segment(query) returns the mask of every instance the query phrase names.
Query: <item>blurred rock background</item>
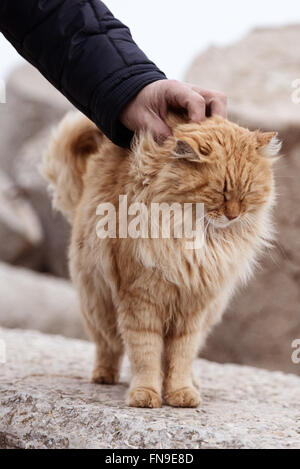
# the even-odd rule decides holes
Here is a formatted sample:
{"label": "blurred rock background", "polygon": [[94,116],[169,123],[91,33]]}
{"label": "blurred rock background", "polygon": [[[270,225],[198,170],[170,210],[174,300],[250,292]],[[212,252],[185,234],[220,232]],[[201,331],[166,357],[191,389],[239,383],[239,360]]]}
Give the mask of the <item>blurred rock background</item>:
{"label": "blurred rock background", "polygon": [[[220,89],[229,96],[230,119],[252,129],[276,130],[283,141],[283,157],[277,167],[278,204],[275,215],[278,234],[276,247],[265,258],[260,269],[247,288],[239,293],[230,306],[222,324],[213,332],[202,355],[211,360],[251,365],[300,374],[300,366],[291,363],[292,341],[300,336],[300,193],[299,189],[300,167],[300,105],[292,102],[293,82],[300,78],[300,25],[281,28],[255,30],[241,41],[226,48],[210,48],[196,59],[186,73],[186,79],[203,87]],[[86,337],[81,324],[76,294],[68,279],[67,250],[69,227],[60,215],[52,210],[46,186],[38,171],[38,165],[53,125],[71,108],[70,104],[29,65],[23,65],[12,72],[7,83],[7,103],[0,106],[0,326],[15,328],[26,328],[78,338]]]}
{"label": "blurred rock background", "polygon": [[[300,49],[294,45],[300,41],[300,25],[279,28],[255,30],[238,43],[225,48],[210,48],[196,59],[187,72],[186,79],[205,87],[219,89],[225,92],[229,98],[229,119],[252,129],[276,130],[283,142],[282,159],[277,163],[276,174],[278,201],[275,213],[275,221],[278,232],[277,241],[274,249],[267,253],[260,269],[247,287],[239,293],[229,308],[223,322],[217,327],[208,341],[204,356],[220,362],[233,362],[292,372],[300,374],[300,366],[291,362],[291,342],[300,336],[300,193],[299,189],[300,165]],[[298,89],[293,87],[298,79]]]}

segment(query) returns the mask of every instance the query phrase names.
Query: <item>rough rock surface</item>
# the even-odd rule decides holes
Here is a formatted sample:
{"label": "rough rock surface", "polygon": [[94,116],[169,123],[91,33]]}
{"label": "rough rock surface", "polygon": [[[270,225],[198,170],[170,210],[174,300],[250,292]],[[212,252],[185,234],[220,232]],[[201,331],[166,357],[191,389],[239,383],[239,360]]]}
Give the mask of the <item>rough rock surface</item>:
{"label": "rough rock surface", "polygon": [[201,384],[203,403],[199,409],[176,409],[165,406],[160,409],[137,409],[127,407],[123,399],[127,390],[128,370],[125,363],[121,384],[114,386],[90,384],[89,380],[93,357],[93,345],[84,341],[66,339],[58,336],[48,336],[35,332],[1,329],[0,338],[6,345],[6,363],[1,364],[0,387],[0,448],[210,448],[300,448],[300,409],[299,398],[300,380],[297,376],[232,365],[222,365],[200,360],[195,363],[195,375]]}
{"label": "rough rock surface", "polygon": [[30,256],[32,265],[34,265],[34,259],[38,248],[41,244],[43,239],[43,231],[38,217],[28,200],[5,174],[0,169],[0,260],[13,263],[21,257]]}
{"label": "rough rock surface", "polygon": [[45,128],[50,126],[63,116],[66,111],[72,107],[70,103],[52,86],[47,81],[35,68],[28,64],[25,64],[18,67],[12,72],[7,81],[6,92],[6,104],[0,105],[0,142],[1,140],[0,155],[1,166],[13,179],[14,175],[13,166],[19,151],[23,144]]}
{"label": "rough rock surface", "polygon": [[296,83],[300,78],[300,49],[294,46],[300,42],[300,24],[276,28],[257,28],[239,42],[223,48],[213,46],[209,48],[196,59],[186,73],[186,79],[190,82],[197,83],[204,87],[217,89],[226,93],[229,98],[229,109],[231,118],[251,127],[259,127],[273,130],[277,129],[282,137],[288,136],[289,140],[286,144],[295,144],[294,140],[299,141],[300,114],[299,110],[300,102],[300,82]]}
{"label": "rough rock surface", "polygon": [[16,328],[33,329],[54,334],[62,334],[69,337],[73,337],[86,338],[79,310],[79,304],[77,296],[70,282],[47,275],[38,274],[26,269],[18,267],[13,267],[0,262],[0,326],[10,328]]}
{"label": "rough rock surface", "polygon": [[[39,72],[30,65],[26,64],[14,69],[7,82],[7,103],[0,106],[0,139],[1,143],[0,150],[0,168],[9,175],[19,190],[24,193],[34,208],[40,219],[45,236],[39,254],[37,269],[44,270],[59,276],[67,277],[67,262],[66,249],[69,233],[69,228],[62,216],[52,210],[50,200],[47,194],[45,181],[39,176],[38,165],[50,135],[51,127],[56,124],[68,110],[72,109],[71,104],[43,78]],[[15,263],[22,265],[33,267],[28,259],[16,257]]]}
{"label": "rough rock surface", "polygon": [[54,275],[62,277],[68,277],[68,269],[67,252],[70,233],[70,227],[63,215],[52,208],[51,198],[49,195],[48,184],[42,176],[39,169],[41,163],[41,159],[50,138],[51,130],[47,127],[25,143],[20,150],[14,165],[14,172],[16,184],[26,196],[39,217],[40,222],[43,228],[44,234],[43,242],[40,248],[40,263],[42,269]]}
{"label": "rough rock surface", "polygon": [[188,81],[200,84],[204,87],[222,90],[229,96],[229,114],[231,119],[250,128],[261,128],[267,130],[276,130],[283,141],[283,158],[277,163],[276,178],[278,202],[274,217],[278,233],[275,248],[266,255],[261,269],[246,289],[241,292],[229,308],[223,322],[216,328],[208,342],[204,356],[212,360],[260,366],[269,369],[279,369],[300,374],[300,367],[293,364],[290,358],[292,341],[300,336],[299,296],[300,292],[300,213],[299,209],[300,199],[299,187],[300,167],[300,79],[296,89],[292,85],[300,77],[300,49],[294,46],[300,42],[300,25],[278,28],[255,30],[238,43],[224,48],[211,47],[197,58],[188,71],[186,76]]}

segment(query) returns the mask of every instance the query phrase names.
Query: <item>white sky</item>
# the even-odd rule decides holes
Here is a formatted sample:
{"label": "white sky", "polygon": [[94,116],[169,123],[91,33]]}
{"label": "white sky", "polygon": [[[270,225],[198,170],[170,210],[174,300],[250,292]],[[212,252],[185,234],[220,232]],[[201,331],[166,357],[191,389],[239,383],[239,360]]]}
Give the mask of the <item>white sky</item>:
{"label": "white sky", "polygon": [[[225,45],[237,40],[248,32],[252,27],[296,23],[300,23],[300,0],[175,0],[106,0],[105,2],[115,15],[119,19],[129,26],[135,40],[148,56],[152,60],[171,78],[182,79],[186,69],[196,55],[210,45]],[[12,68],[22,60],[0,33],[0,78],[4,79]],[[296,43],[294,47],[300,47]]]}

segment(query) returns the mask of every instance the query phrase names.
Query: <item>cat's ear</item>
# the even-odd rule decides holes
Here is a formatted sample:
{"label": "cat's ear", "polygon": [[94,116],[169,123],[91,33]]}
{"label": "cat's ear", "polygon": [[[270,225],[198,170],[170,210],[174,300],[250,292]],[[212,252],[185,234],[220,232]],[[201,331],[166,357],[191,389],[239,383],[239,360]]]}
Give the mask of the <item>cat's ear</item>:
{"label": "cat's ear", "polygon": [[175,151],[174,149],[173,155],[177,157],[177,158],[196,159],[198,155],[194,148],[186,141],[180,139],[176,141]]}
{"label": "cat's ear", "polygon": [[189,161],[199,162],[203,161],[205,156],[209,155],[209,151],[206,149],[201,150],[196,143],[181,139],[177,139],[179,140],[176,140],[176,145],[173,154],[176,158],[181,159],[185,159]]}
{"label": "cat's ear", "polygon": [[278,138],[278,134],[275,132],[261,132],[257,131],[256,133],[257,149],[261,150],[262,154],[267,157],[273,160],[273,159],[276,160],[281,149],[282,143]]}

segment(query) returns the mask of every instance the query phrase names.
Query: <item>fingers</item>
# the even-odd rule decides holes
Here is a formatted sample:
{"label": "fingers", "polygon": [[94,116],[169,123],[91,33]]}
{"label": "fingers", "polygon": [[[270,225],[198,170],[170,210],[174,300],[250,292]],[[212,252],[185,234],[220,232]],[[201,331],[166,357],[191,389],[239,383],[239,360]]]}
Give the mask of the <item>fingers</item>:
{"label": "fingers", "polygon": [[191,121],[196,122],[201,122],[205,119],[206,107],[206,103],[204,97],[195,91],[188,85],[178,82],[170,81],[170,82],[166,91],[166,99],[169,105],[176,108],[180,108],[184,109],[188,112],[188,116]]}
{"label": "fingers", "polygon": [[148,129],[159,143],[172,135],[172,131],[166,123],[168,112],[170,108],[180,108],[186,110],[190,121],[197,123],[201,123],[209,115],[213,116],[217,115],[227,118],[227,101],[225,95],[216,91],[203,89],[197,86],[179,82],[175,80],[159,80],[144,87],[138,94],[123,110],[120,115],[121,122],[128,128],[135,132]]}
{"label": "fingers", "polygon": [[227,116],[227,99],[224,94],[216,91],[203,89],[195,85],[191,85],[174,81],[169,81],[166,96],[168,103],[172,106],[183,108],[188,112],[189,119],[193,122],[201,123],[207,115],[213,116],[218,115],[226,119]]}
{"label": "fingers", "polygon": [[214,90],[209,90],[203,89],[192,84],[192,89],[205,99],[206,105],[209,109],[209,114],[212,116],[218,115],[224,118],[227,118],[227,98],[225,94],[218,92]]}
{"label": "fingers", "polygon": [[172,131],[167,125],[159,116],[155,114],[152,114],[147,116],[147,121],[145,124],[144,128],[148,129],[152,134],[157,142],[161,143],[165,140],[172,135]]}
{"label": "fingers", "polygon": [[209,105],[211,114],[213,116],[218,115],[226,119],[227,117],[227,101],[226,97],[225,100],[221,98],[215,97],[217,98],[212,98]]}
{"label": "fingers", "polygon": [[193,91],[189,99],[186,104],[186,108],[188,112],[189,119],[193,122],[198,123],[200,123],[205,119],[206,115],[206,102],[204,98],[200,95],[197,93]]}

